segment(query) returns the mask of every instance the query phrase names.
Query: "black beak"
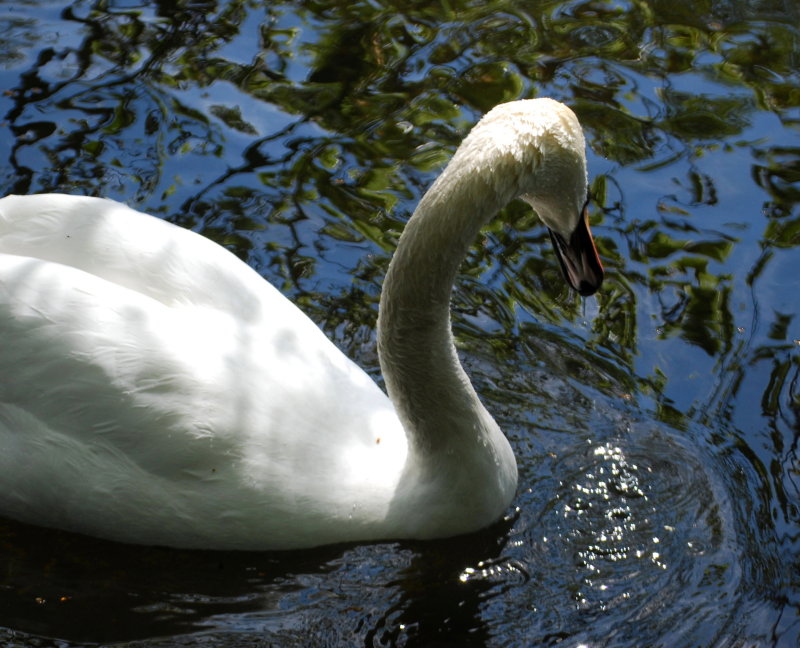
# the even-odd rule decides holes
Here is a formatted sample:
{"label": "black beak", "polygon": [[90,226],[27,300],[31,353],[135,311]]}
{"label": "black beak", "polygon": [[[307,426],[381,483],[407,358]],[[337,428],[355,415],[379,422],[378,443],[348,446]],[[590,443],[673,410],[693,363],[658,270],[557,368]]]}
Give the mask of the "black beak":
{"label": "black beak", "polygon": [[568,240],[558,233],[550,230],[550,236],[564,276],[570,286],[582,296],[590,296],[598,290],[603,281],[604,273],[591,233],[588,220],[588,205],[583,208],[582,218]]}

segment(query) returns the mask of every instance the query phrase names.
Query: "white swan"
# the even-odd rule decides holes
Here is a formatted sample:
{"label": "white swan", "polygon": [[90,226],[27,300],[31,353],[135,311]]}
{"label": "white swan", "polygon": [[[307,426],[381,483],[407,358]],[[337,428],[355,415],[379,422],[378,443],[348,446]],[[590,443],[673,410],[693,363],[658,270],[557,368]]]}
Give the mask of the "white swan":
{"label": "white swan", "polygon": [[506,103],[490,111],[469,134],[409,220],[384,281],[378,329],[379,351],[389,399],[363,371],[341,353],[303,313],[235,256],[203,237],[108,200],[60,195],[7,196],[0,204],[0,515],[124,542],[221,549],[285,549],[356,540],[443,537],[476,530],[500,518],[516,491],[517,469],[510,445],[478,398],[458,360],[449,324],[449,295],[459,264],[480,228],[506,203],[519,196],[530,203],[550,230],[567,279],[580,293],[592,294],[603,278],[584,212],[587,184],[583,133],[573,112],[551,99]]}

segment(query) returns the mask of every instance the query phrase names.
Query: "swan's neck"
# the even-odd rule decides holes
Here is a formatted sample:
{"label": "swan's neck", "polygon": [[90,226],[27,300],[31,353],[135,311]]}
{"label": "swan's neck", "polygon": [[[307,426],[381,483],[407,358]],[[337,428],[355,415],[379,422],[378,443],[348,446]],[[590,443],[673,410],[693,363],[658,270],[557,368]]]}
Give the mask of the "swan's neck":
{"label": "swan's neck", "polygon": [[548,98],[502,104],[487,114],[465,139],[441,175],[425,195],[405,228],[384,281],[378,326],[379,355],[387,390],[406,433],[408,452],[405,470],[387,519],[412,527],[416,516],[420,534],[430,533],[436,519],[443,534],[477,528],[494,520],[513,498],[517,477],[516,464],[509,443],[479,399],[459,361],[450,326],[450,297],[458,268],[481,229],[506,203],[519,196],[531,204],[548,227],[563,239],[570,240],[586,197],[586,172],[583,135],[574,113]]}
{"label": "swan's neck", "polygon": [[480,174],[470,174],[465,166],[451,163],[423,198],[406,227],[387,273],[381,298],[378,337],[380,359],[388,393],[406,430],[410,451],[421,457],[456,456],[473,453],[476,447],[487,447],[501,432],[482,404],[459,362],[450,327],[450,295],[459,266],[482,227],[509,199]]}

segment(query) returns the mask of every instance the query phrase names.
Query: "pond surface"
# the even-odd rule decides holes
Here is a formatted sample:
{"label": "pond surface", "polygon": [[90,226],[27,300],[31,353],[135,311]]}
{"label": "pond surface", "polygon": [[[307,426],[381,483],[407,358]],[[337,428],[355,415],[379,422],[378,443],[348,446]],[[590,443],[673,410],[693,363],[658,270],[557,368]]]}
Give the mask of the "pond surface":
{"label": "pond surface", "polygon": [[452,646],[729,647],[797,646],[800,638],[800,577],[798,516],[800,400],[800,10],[793,0],[620,1],[282,2],[54,2],[23,0],[0,5],[0,194],[55,191],[108,196],[205,234],[238,254],[303,308],[341,348],[379,379],[373,335],[381,280],[402,225],[468,128],[496,102],[549,95],[573,106],[587,131],[594,231],[608,275],[600,294],[584,300],[566,290],[545,232],[527,206],[513,203],[482,235],[454,291],[454,327],[463,360],[483,399],[512,441],[521,471],[518,495],[503,522],[473,536],[428,543],[393,542],[342,546],[302,552],[241,554],[130,547],[0,520],[0,643],[12,646]]}

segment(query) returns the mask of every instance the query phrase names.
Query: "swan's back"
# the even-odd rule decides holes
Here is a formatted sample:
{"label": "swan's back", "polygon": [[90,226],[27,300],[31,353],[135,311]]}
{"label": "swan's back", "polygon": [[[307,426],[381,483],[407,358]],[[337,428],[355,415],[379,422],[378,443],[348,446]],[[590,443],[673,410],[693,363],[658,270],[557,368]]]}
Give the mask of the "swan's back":
{"label": "swan's back", "polygon": [[317,534],[322,543],[364,536],[370,521],[382,518],[405,459],[405,438],[389,401],[369,377],[335,348],[305,315],[234,255],[200,236],[104,199],[47,195],[0,199],[0,371],[6,378],[0,387],[0,487],[4,493],[3,512],[16,518],[109,537],[153,543],[227,547],[290,546]]}
{"label": "swan's back", "polygon": [[52,194],[30,196],[9,196],[2,199],[0,211],[0,253],[23,256],[73,267],[171,306],[191,304],[211,307],[229,313],[246,322],[258,315],[258,308],[265,295],[272,308],[275,289],[250,268],[224,249],[202,236],[133,210],[124,205],[108,199]]}

